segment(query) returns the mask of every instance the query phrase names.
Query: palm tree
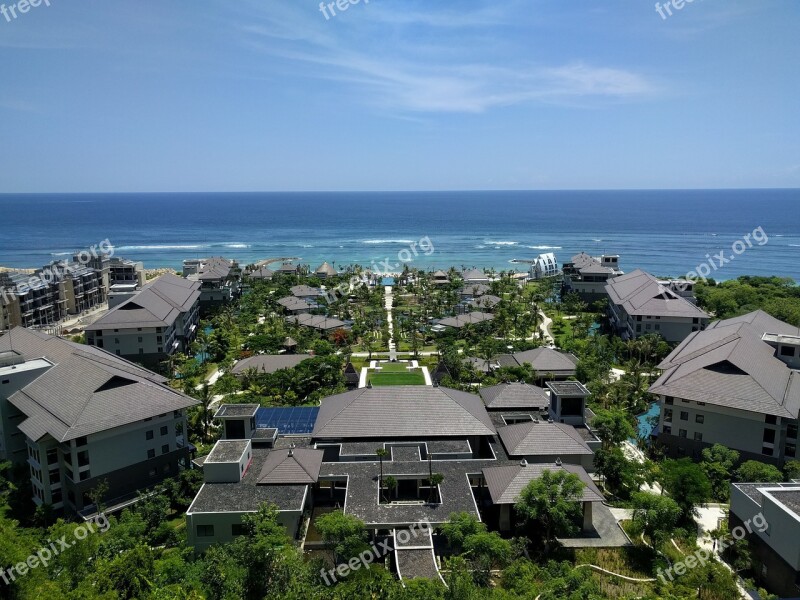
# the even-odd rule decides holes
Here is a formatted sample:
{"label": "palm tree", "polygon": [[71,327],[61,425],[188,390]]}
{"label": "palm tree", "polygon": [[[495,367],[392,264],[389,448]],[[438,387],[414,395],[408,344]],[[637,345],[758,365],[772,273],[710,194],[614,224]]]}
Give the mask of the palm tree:
{"label": "palm tree", "polygon": [[385,479],[385,484],[388,491],[389,499],[390,502],[394,492],[398,486],[398,482],[396,478],[390,475]]}
{"label": "palm tree", "polygon": [[196,399],[200,401],[200,405],[197,408],[202,441],[207,442],[209,435],[209,430],[212,418],[212,414],[211,405],[213,401],[213,394],[207,382],[199,389],[193,389],[191,395]]}
{"label": "palm tree", "polygon": [[376,455],[378,456],[380,463],[380,472],[379,485],[380,495],[383,496],[383,459],[390,453],[384,448],[378,448],[376,451]]}
{"label": "palm tree", "polygon": [[434,473],[430,475],[429,482],[430,485],[429,490],[429,497],[428,502],[433,504],[434,496],[434,491],[437,487],[444,480],[444,476],[439,473]]}

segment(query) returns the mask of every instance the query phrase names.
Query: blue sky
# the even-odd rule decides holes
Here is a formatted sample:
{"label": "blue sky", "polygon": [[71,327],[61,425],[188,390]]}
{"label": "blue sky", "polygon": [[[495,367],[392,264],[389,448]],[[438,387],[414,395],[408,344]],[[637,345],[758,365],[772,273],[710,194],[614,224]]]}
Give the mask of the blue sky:
{"label": "blue sky", "polygon": [[800,187],[800,3],[795,0],[695,0],[663,20],[648,0],[459,0],[364,0],[326,19],[315,0],[101,0],[51,0],[12,19],[0,18],[0,192],[561,189]]}

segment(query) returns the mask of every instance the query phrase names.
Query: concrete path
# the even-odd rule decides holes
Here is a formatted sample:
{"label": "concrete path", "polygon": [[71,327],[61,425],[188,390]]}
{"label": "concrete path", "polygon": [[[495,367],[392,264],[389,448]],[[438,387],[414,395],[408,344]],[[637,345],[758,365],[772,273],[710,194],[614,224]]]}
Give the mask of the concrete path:
{"label": "concrete path", "polygon": [[552,320],[541,310],[538,311],[542,319],[539,324],[539,329],[542,334],[542,338],[546,343],[555,345],[555,341],[551,333]]}
{"label": "concrete path", "polygon": [[385,307],[387,314],[387,323],[389,335],[389,357],[390,361],[396,361],[397,357],[396,344],[394,338],[394,331],[392,310],[393,300],[393,286],[385,286]]}
{"label": "concrete path", "polygon": [[430,386],[434,385],[433,384],[428,367],[422,367],[422,373],[425,381],[425,385]]}
{"label": "concrete path", "polygon": [[[646,458],[643,452],[628,440],[626,440],[621,447],[625,455],[629,459],[641,463],[645,462]],[[640,491],[661,495],[662,491],[661,487],[656,481],[651,485],[645,482],[640,486]]]}
{"label": "concrete path", "polygon": [[368,368],[364,367],[363,367],[361,371],[360,376],[358,387],[363,388],[367,386],[368,372]]}

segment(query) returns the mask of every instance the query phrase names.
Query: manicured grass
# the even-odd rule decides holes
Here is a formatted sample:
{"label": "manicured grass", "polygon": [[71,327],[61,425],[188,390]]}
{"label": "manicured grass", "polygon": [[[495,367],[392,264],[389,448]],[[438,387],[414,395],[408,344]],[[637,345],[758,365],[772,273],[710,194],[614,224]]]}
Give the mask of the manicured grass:
{"label": "manicured grass", "polygon": [[416,371],[394,372],[370,372],[369,379],[373,386],[388,386],[411,385],[424,385],[425,381],[421,372]]}

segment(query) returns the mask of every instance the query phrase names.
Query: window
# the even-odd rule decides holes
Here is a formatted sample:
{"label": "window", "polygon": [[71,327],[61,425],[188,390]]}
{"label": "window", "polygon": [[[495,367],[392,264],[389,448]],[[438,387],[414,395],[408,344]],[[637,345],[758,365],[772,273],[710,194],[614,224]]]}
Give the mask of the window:
{"label": "window", "polygon": [[142,343],[143,342],[143,338],[142,336],[138,336],[138,343]]}
{"label": "window", "polygon": [[673,397],[671,397],[667,396],[666,398],[665,396],[665,404],[670,405],[672,405],[674,401]]}
{"label": "window", "polygon": [[165,425],[160,428],[160,435],[163,436],[168,434],[168,426]]}
{"label": "window", "polygon": [[796,439],[797,437],[798,429],[798,425],[796,424],[789,424],[787,427],[787,438]]}
{"label": "window", "polygon": [[56,490],[51,493],[52,503],[53,505],[60,503],[63,499],[61,490]]}
{"label": "window", "polygon": [[679,437],[683,438],[687,438],[687,430],[683,429],[679,429]]}
{"label": "window", "polygon": [[641,324],[637,324],[636,329],[637,332],[641,332],[642,330]]}
{"label": "window", "polygon": [[121,353],[119,349],[117,349],[116,348],[115,353],[117,356],[121,356]]}
{"label": "window", "polygon": [[115,344],[119,344],[119,338],[115,338]]}
{"label": "window", "polygon": [[164,444],[166,445],[162,445],[161,450],[162,454],[166,454],[169,453],[170,449],[169,444]]}
{"label": "window", "polygon": [[655,324],[655,330],[660,330],[660,324]]}
{"label": "window", "polygon": [[701,424],[705,423],[704,422],[704,415],[700,414],[697,414],[695,419],[696,423]]}
{"label": "window", "polygon": [[647,323],[645,327],[646,330],[651,330],[652,325],[649,323]]}
{"label": "window", "polygon": [[664,421],[666,422],[670,422],[672,421],[673,413],[672,409],[665,409],[664,414]]}
{"label": "window", "polygon": [[0,383],[5,384],[6,384],[10,383],[10,379],[5,379]]}
{"label": "window", "polygon": [[49,482],[51,486],[60,483],[60,475],[59,471],[55,470],[56,471],[51,471],[49,474]]}
{"label": "window", "polygon": [[196,530],[198,537],[214,537],[214,525],[198,525]]}
{"label": "window", "polygon": [[663,432],[668,435],[671,434],[671,426],[665,425],[663,428]]}
{"label": "window", "polygon": [[780,350],[780,355],[783,356],[792,357],[795,355],[794,348],[795,347],[789,346],[782,346]]}
{"label": "window", "polygon": [[765,423],[770,424],[776,424],[777,422],[777,417],[774,415],[765,415]]}
{"label": "window", "polygon": [[157,336],[157,343],[162,343],[163,339],[162,341],[162,336]]}
{"label": "window", "polygon": [[773,456],[774,451],[772,447],[763,446],[762,449],[762,455],[769,456]]}
{"label": "window", "polygon": [[686,411],[680,411],[680,420],[684,421],[688,421],[688,412]]}
{"label": "window", "polygon": [[148,430],[146,433],[146,440],[152,440],[154,437],[154,431],[152,430]]}
{"label": "window", "polygon": [[78,459],[78,466],[80,467],[87,466],[89,463],[89,455],[88,451],[83,451],[79,452],[77,457]]}
{"label": "window", "polygon": [[701,432],[695,432],[694,435],[694,440],[702,442],[703,437]]}
{"label": "window", "polygon": [[157,352],[159,353],[163,353],[163,347],[159,346],[158,345]]}
{"label": "window", "polygon": [[89,469],[80,473],[79,478],[80,481],[84,481],[89,479],[91,477]]}
{"label": "window", "polygon": [[765,429],[764,432],[763,437],[763,441],[766,443],[773,443],[774,445],[776,434],[775,430],[771,429]]}
{"label": "window", "polygon": [[86,446],[88,442],[87,437],[83,436],[78,438],[77,438],[75,443],[76,447]]}
{"label": "window", "polygon": [[784,452],[787,457],[795,457],[796,455],[796,445],[791,443],[787,443],[785,446],[785,452]]}
{"label": "window", "polygon": [[155,457],[155,449],[149,449],[147,452],[147,458],[150,459],[156,458]]}
{"label": "window", "polygon": [[141,348],[139,348],[139,354],[142,355],[144,354],[144,350]]}
{"label": "window", "polygon": [[232,527],[232,534],[234,537],[237,536],[245,535],[246,531],[244,525],[240,524],[233,524]]}

